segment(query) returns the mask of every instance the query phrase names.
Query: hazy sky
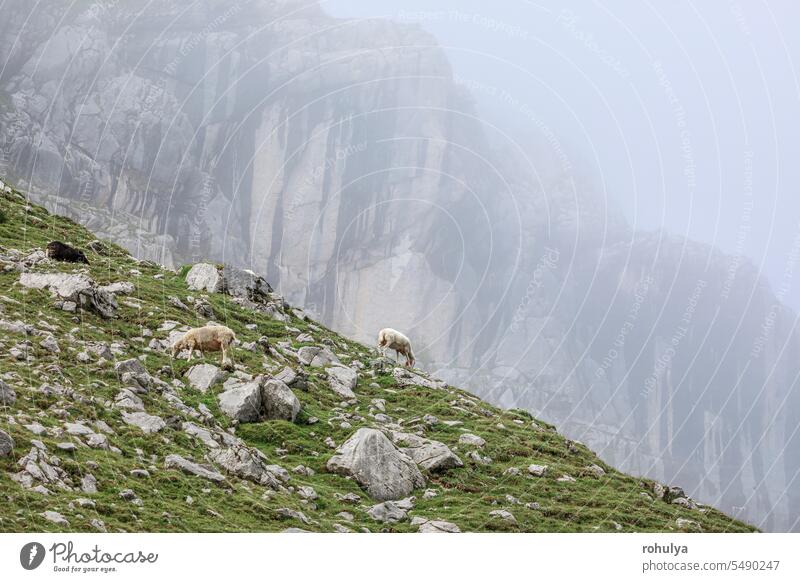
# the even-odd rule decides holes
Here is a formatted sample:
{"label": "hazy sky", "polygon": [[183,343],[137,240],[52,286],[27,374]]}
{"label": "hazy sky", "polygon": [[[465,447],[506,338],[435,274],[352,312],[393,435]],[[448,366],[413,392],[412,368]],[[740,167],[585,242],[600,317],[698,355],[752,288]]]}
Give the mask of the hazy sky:
{"label": "hazy sky", "polygon": [[[632,224],[641,229],[666,228],[670,231],[715,244],[730,254],[743,254],[763,269],[775,288],[791,283],[792,256],[797,257],[800,238],[800,39],[796,33],[800,17],[800,3],[789,0],[752,1],[582,2],[506,0],[492,3],[474,0],[322,0],[322,4],[333,16],[386,18],[417,23],[434,35],[449,54],[456,77],[471,88],[483,116],[513,132],[533,122],[521,110],[531,110],[585,163],[595,168],[606,194],[618,201]],[[800,308],[799,280],[786,293],[786,301]]]}

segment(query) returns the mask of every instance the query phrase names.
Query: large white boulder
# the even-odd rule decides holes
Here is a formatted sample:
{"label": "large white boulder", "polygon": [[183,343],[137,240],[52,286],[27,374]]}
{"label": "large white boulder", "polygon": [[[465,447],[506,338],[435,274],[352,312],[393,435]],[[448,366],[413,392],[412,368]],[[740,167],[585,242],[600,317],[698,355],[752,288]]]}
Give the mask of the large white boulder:
{"label": "large white boulder", "polygon": [[189,289],[214,293],[223,291],[223,278],[216,265],[208,263],[197,263],[191,267],[186,276],[186,282]]}
{"label": "large white boulder", "polygon": [[413,460],[395,447],[389,439],[379,430],[368,428],[361,428],[338,448],[327,464],[328,470],[335,473],[353,477],[360,486],[374,499],[381,501],[400,499],[406,497],[416,488],[425,486],[425,480]]}

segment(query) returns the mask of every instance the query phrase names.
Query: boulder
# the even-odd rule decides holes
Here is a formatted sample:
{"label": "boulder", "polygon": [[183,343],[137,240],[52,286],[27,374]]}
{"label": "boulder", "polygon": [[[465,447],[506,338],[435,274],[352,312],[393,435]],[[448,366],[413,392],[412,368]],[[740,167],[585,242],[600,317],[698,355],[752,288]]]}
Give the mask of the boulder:
{"label": "boulder", "polygon": [[223,291],[223,278],[216,265],[208,263],[197,263],[191,267],[186,276],[186,281],[188,288],[192,290],[203,291],[211,293],[217,293]]}
{"label": "boulder", "polygon": [[262,303],[267,301],[272,289],[265,279],[252,271],[247,269],[241,269],[227,265],[223,268],[223,281],[224,291],[231,296],[238,297],[255,302]]}
{"label": "boulder", "polygon": [[203,393],[205,393],[213,386],[225,380],[226,374],[216,366],[207,363],[203,363],[191,367],[186,374],[188,381],[193,388]]}
{"label": "boulder", "polygon": [[301,406],[300,402],[296,396],[287,385],[280,381],[273,378],[263,383],[261,389],[261,405],[264,419],[269,420],[285,420],[294,422]]}
{"label": "boulder", "polygon": [[225,448],[213,449],[208,453],[209,459],[221,467],[230,474],[268,487],[274,490],[282,489],[282,483],[288,480],[288,472],[277,466],[267,464],[263,454],[254,449],[239,445]]}
{"label": "boulder", "polygon": [[414,386],[414,385],[432,389],[445,389],[447,385],[444,381],[428,379],[421,375],[402,367],[396,367],[393,371],[393,375],[395,379],[400,386]]}
{"label": "boulder", "polygon": [[0,406],[12,406],[16,401],[16,393],[7,383],[0,379]]}
{"label": "boulder", "polygon": [[529,474],[536,477],[543,477],[547,474],[548,470],[548,466],[546,465],[531,464],[528,468]]}
{"label": "boulder", "polygon": [[418,516],[415,516],[412,520],[411,524],[415,526],[419,526],[418,531],[420,533],[460,533],[461,531],[459,527],[453,523],[442,520],[430,520],[426,518]]}
{"label": "boulder", "polygon": [[463,466],[463,462],[443,443],[413,434],[400,432],[392,432],[391,437],[393,442],[400,447],[401,451],[413,459],[416,464],[429,471],[435,472]]}
{"label": "boulder", "polygon": [[144,433],[148,434],[157,433],[166,427],[165,421],[161,418],[157,416],[151,415],[145,412],[139,411],[131,413],[123,412],[122,415],[123,421],[127,424],[139,427]]}
{"label": "boulder", "polygon": [[299,359],[303,364],[315,367],[323,367],[334,363],[338,364],[340,362],[337,356],[327,347],[313,346],[306,346],[299,349],[297,353]]}
{"label": "boulder", "polygon": [[13,450],[15,444],[13,438],[9,434],[2,430],[0,430],[0,457],[5,457],[10,455]]}
{"label": "boulder", "polygon": [[407,502],[405,503],[402,502],[386,501],[373,506],[367,511],[368,515],[373,519],[380,522],[393,523],[406,519],[407,515],[407,511],[413,507],[410,500],[402,500]]}
{"label": "boulder", "polygon": [[219,473],[208,469],[196,463],[190,461],[177,454],[169,454],[165,460],[165,467],[177,469],[185,473],[201,477],[208,480],[218,483],[225,481],[225,477]]}
{"label": "boulder", "polygon": [[501,510],[494,510],[489,512],[489,516],[493,518],[499,519],[508,523],[516,525],[517,521],[513,514],[509,511],[500,509]]}
{"label": "boulder", "polygon": [[219,394],[218,399],[220,410],[229,417],[241,423],[256,422],[260,419],[262,410],[261,389],[260,383],[255,381],[239,385]]}
{"label": "boulder", "polygon": [[477,447],[482,447],[487,443],[484,439],[476,435],[470,433],[467,433],[460,435],[459,440],[460,444],[476,446]]}
{"label": "boulder", "polygon": [[347,399],[355,398],[356,394],[353,391],[357,384],[358,378],[358,373],[354,369],[343,366],[332,366],[327,369],[329,385],[334,392],[341,397]]}
{"label": "boulder", "polygon": [[407,496],[417,487],[425,487],[425,480],[413,460],[395,447],[383,433],[375,429],[361,428],[337,449],[326,465],[328,470],[335,473],[353,477],[360,486],[374,499],[381,501],[400,499]]}
{"label": "boulder", "polygon": [[47,289],[64,303],[72,303],[91,310],[105,318],[113,317],[118,306],[114,295],[98,287],[93,280],[83,273],[70,274],[64,273],[36,273],[26,272],[20,276],[20,284],[27,288],[38,289]]}

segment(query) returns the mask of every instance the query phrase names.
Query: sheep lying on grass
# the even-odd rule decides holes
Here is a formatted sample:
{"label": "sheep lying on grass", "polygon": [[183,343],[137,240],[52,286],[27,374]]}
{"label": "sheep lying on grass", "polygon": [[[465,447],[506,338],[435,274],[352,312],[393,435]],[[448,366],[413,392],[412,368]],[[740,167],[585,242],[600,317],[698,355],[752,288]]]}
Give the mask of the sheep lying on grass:
{"label": "sheep lying on grass", "polygon": [[236,337],[233,331],[229,327],[218,325],[195,328],[191,329],[185,333],[183,337],[176,341],[172,347],[172,357],[176,357],[181,350],[188,349],[189,351],[188,360],[191,360],[193,351],[196,349],[202,353],[207,352],[222,351],[222,367],[232,367],[232,359],[229,359],[228,355],[230,347]]}
{"label": "sheep lying on grass", "polygon": [[391,328],[384,328],[379,332],[378,341],[379,350],[384,357],[387,349],[394,349],[397,357],[402,354],[406,357],[406,367],[412,367],[416,364],[410,341],[405,335]]}
{"label": "sheep lying on grass", "polygon": [[57,261],[79,263],[89,264],[88,260],[83,252],[60,241],[51,241],[46,247],[45,253],[47,257]]}

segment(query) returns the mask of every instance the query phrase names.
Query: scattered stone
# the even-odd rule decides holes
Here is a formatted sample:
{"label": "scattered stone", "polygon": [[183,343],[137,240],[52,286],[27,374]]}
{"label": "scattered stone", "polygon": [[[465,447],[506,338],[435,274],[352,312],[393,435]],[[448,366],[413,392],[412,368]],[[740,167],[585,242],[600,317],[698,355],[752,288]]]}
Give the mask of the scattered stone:
{"label": "scattered stone", "polygon": [[135,426],[141,429],[144,433],[148,434],[157,433],[166,427],[166,422],[161,418],[157,416],[151,415],[145,412],[134,412],[132,413],[122,412],[123,421],[127,424]]}
{"label": "scattered stone", "polygon": [[404,520],[407,516],[407,511],[413,507],[409,499],[396,502],[392,501],[386,501],[372,506],[367,512],[370,517],[378,522],[393,523]]}
{"label": "scattered stone", "polygon": [[548,471],[548,466],[546,465],[531,464],[528,468],[528,473],[535,477],[545,477]]}
{"label": "scattered stone", "polygon": [[47,520],[58,525],[69,526],[69,521],[61,514],[55,511],[48,510],[42,513],[38,514],[43,517]]}
{"label": "scattered stone", "polygon": [[597,464],[592,464],[585,468],[586,472],[591,475],[598,479],[602,477],[606,474],[605,470]]}
{"label": "scattered stone", "polygon": [[216,483],[220,483],[225,481],[225,477],[219,473],[208,469],[188,460],[177,454],[169,454],[165,460],[165,467],[177,469],[189,474],[201,477]]}
{"label": "scattered stone", "polygon": [[515,525],[518,523],[516,519],[512,513],[506,510],[494,510],[489,513],[489,516],[495,518],[500,519],[507,522]]}
{"label": "scattered stone", "polygon": [[307,525],[312,525],[310,524],[315,523],[307,517],[303,512],[287,508],[280,508],[275,510],[275,514],[280,517],[284,519],[294,519],[298,520]]}
{"label": "scattered stone", "polygon": [[2,430],[0,430],[0,457],[5,457],[10,455],[13,450],[15,444],[13,438],[9,434]]}
{"label": "scattered stone", "polygon": [[216,366],[207,363],[203,363],[191,367],[186,374],[189,384],[195,389],[205,394],[213,386],[225,380],[226,374]]}
{"label": "scattered stone", "polygon": [[442,520],[430,520],[420,516],[416,516],[411,520],[411,525],[418,526],[418,533],[462,533],[459,527],[453,523]]}
{"label": "scattered stone", "polygon": [[482,447],[487,443],[484,439],[476,435],[469,433],[460,434],[459,441],[460,444],[476,446],[477,447]]}
{"label": "scattered stone", "polygon": [[13,406],[16,401],[16,394],[14,390],[6,383],[2,380],[0,380],[0,406]]}

